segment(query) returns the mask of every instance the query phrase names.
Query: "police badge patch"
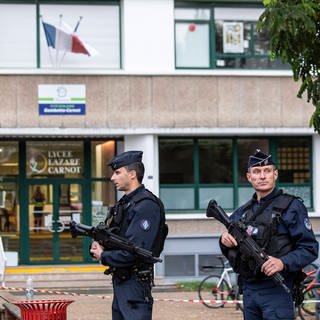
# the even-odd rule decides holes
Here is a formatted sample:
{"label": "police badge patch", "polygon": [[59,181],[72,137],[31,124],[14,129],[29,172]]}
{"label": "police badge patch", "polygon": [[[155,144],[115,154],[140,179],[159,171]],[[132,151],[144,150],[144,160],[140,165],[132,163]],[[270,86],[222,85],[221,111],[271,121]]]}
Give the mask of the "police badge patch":
{"label": "police badge patch", "polygon": [[147,220],[144,219],[140,221],[140,226],[142,230],[146,231],[150,229],[151,225],[151,223]]}
{"label": "police badge patch", "polygon": [[304,220],[304,224],[307,230],[311,230],[312,228],[310,221],[308,218],[305,218]]}

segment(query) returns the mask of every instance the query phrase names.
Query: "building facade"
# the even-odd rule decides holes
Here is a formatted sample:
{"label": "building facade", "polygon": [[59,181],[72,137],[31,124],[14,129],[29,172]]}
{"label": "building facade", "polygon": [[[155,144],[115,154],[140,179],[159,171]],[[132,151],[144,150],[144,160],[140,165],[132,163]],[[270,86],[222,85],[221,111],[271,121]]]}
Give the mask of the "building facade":
{"label": "building facade", "polygon": [[[144,150],[143,160],[146,166],[145,185],[161,197],[165,204],[170,231],[163,255],[164,263],[157,265],[157,274],[172,279],[179,277],[195,278],[201,275],[201,265],[210,263],[219,250],[217,240],[223,228],[218,222],[205,218],[205,209],[209,200],[214,198],[229,213],[253,194],[245,178],[246,163],[249,155],[257,148],[273,154],[280,172],[279,187],[302,197],[309,211],[315,231],[319,232],[320,137],[307,125],[314,107],[296,96],[299,86],[293,81],[291,71],[279,61],[269,61],[268,35],[255,32],[256,22],[263,10],[261,1],[242,1],[106,0],[89,3],[85,1],[15,1],[0,1],[0,25],[2,30],[9,30],[0,46],[0,84],[2,116],[0,120],[1,232],[5,250],[18,252],[19,264],[74,263],[93,262],[87,251],[89,239],[71,238],[68,223],[73,220],[92,225],[104,220],[109,208],[119,197],[110,180],[111,173],[106,164],[114,155],[125,150],[135,149]],[[38,188],[42,196],[35,196]]]}

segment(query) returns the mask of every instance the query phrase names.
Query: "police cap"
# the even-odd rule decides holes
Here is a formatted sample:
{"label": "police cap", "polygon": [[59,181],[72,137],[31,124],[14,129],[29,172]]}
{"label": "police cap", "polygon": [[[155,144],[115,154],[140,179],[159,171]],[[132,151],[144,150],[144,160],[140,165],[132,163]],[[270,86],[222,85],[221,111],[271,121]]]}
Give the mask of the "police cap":
{"label": "police cap", "polygon": [[271,155],[264,154],[260,149],[256,149],[255,153],[253,155],[249,156],[248,167],[248,169],[252,167],[264,166],[271,165],[275,165],[275,164],[271,156]]}
{"label": "police cap", "polygon": [[108,166],[109,166],[114,170],[118,169],[125,166],[129,165],[136,162],[142,162],[142,156],[143,152],[141,151],[126,151],[116,156],[110,161],[108,162]]}

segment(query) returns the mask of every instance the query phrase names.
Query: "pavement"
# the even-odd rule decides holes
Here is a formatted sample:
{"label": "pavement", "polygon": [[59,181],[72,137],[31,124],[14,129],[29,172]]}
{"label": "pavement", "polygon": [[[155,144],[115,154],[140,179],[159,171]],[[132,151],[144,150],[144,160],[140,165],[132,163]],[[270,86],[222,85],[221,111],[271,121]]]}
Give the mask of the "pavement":
{"label": "pavement", "polygon": [[[197,297],[195,292],[154,292],[153,320],[206,320],[210,319],[221,320],[239,320],[243,319],[242,312],[236,309],[234,305],[226,305],[222,308],[212,309],[206,307],[200,303],[194,302]],[[65,310],[68,320],[112,320],[111,310],[112,298],[112,294],[98,295],[83,295],[71,297],[67,296],[61,296],[37,294],[37,299],[42,303],[46,300],[57,302],[72,300],[73,301]],[[25,296],[15,296],[18,301]]]}
{"label": "pavement", "polygon": [[[54,304],[63,301],[72,300],[71,304],[66,308],[67,320],[80,320],[84,319],[89,320],[105,320],[112,319],[111,312],[111,306],[113,297],[111,277],[103,274],[105,267],[98,265],[75,265],[57,266],[20,266],[6,269],[5,282],[0,293],[0,303],[7,308],[11,309],[13,313],[19,314],[19,308],[14,305],[14,302],[21,302],[26,300],[26,294],[25,287],[27,278],[32,275],[35,292],[31,305],[36,306],[42,305],[44,301],[50,301]],[[213,318],[216,320],[235,320],[242,319],[242,312],[236,309],[234,305],[226,305],[222,308],[216,309],[211,309],[198,302],[197,292],[180,291],[174,284],[168,284],[161,278],[156,278],[153,293],[154,300],[153,320],[158,320],[169,319],[178,320],[197,319],[197,320]]]}

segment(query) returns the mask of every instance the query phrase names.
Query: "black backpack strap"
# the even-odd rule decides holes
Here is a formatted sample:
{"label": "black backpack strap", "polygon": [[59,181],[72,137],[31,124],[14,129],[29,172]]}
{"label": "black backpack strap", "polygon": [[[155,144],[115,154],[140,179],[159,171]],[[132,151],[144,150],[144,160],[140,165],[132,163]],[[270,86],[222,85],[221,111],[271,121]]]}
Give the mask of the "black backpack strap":
{"label": "black backpack strap", "polygon": [[145,199],[148,199],[153,201],[159,206],[160,210],[160,224],[158,233],[152,246],[152,250],[153,254],[158,258],[163,250],[165,240],[168,234],[169,229],[167,223],[166,225],[165,209],[163,204],[161,200],[150,191],[148,189],[144,189],[144,191],[140,192],[133,196],[133,197],[130,202],[133,205]]}
{"label": "black backpack strap", "polygon": [[[277,232],[278,227],[282,218],[282,215],[284,211],[286,211],[294,199],[298,198],[297,197],[287,194],[283,193],[277,197],[274,201],[272,211],[271,232],[271,236],[275,235]],[[269,243],[270,241],[272,239],[269,239]]]}
{"label": "black backpack strap", "polygon": [[274,201],[273,208],[273,210],[276,216],[278,216],[278,218],[281,218],[282,213],[288,208],[294,199],[300,199],[295,196],[284,193],[283,193],[277,197]]}

